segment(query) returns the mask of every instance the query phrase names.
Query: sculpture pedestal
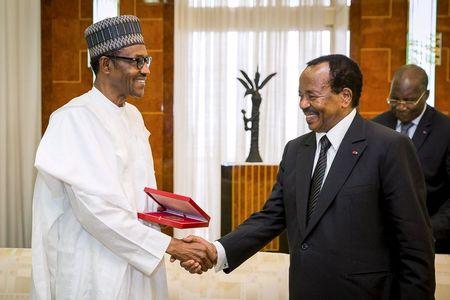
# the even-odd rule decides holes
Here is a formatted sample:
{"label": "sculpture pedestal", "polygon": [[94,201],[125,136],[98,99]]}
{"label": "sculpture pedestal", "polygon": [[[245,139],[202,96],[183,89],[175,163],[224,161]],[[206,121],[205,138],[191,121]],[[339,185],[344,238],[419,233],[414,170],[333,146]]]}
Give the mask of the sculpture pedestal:
{"label": "sculpture pedestal", "polygon": [[[245,164],[241,165],[221,165],[221,235],[223,236],[233,230],[253,213],[259,211],[263,206],[271,192],[273,186],[276,180],[276,176],[278,171],[278,165],[250,164]],[[267,251],[288,253],[288,246],[285,231],[280,236],[276,238],[263,248],[263,251]]]}

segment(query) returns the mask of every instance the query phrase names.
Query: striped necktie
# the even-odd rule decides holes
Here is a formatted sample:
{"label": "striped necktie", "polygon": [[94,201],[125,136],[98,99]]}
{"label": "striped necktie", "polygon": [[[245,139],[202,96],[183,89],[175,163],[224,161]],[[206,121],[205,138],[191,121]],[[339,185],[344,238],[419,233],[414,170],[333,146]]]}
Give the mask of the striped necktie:
{"label": "striped necktie", "polygon": [[401,126],[401,133],[407,135],[408,135],[408,132],[410,128],[414,125],[412,122],[408,122],[404,123],[402,121]]}
{"label": "striped necktie", "polygon": [[325,134],[320,141],[321,147],[318,160],[315,168],[311,182],[307,213],[307,225],[317,205],[318,197],[320,193],[327,165],[327,152],[331,144]]}

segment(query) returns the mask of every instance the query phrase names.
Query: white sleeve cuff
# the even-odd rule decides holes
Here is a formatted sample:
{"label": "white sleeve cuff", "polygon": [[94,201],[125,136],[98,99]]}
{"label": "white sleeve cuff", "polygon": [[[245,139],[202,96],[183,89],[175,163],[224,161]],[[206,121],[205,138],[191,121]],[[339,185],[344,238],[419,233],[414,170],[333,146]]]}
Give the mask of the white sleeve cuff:
{"label": "white sleeve cuff", "polygon": [[215,266],[215,272],[219,272],[223,270],[228,268],[228,264],[225,250],[223,246],[220,242],[216,241],[214,241],[213,244],[216,248],[217,254],[217,262]]}

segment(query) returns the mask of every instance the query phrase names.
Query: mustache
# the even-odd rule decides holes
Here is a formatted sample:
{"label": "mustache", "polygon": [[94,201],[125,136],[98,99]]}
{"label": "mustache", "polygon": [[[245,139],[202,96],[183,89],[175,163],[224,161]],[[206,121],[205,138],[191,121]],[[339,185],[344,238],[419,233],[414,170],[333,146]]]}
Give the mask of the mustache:
{"label": "mustache", "polygon": [[147,76],[148,75],[141,72],[139,72],[139,76],[138,74],[137,79],[146,79]]}
{"label": "mustache", "polygon": [[308,108],[302,110],[305,115],[308,114],[312,113],[314,114],[318,114],[318,112],[314,109],[312,107],[308,107]]}

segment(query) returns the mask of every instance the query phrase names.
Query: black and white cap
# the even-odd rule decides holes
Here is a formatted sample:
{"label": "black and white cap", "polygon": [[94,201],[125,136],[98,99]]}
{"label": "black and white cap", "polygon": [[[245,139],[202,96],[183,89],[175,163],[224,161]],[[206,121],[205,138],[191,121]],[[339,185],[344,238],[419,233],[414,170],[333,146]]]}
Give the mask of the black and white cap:
{"label": "black and white cap", "polygon": [[119,16],[105,19],[91,25],[85,30],[84,35],[87,42],[90,57],[91,61],[108,52],[118,50],[125,47],[138,44],[144,44],[144,40],[141,31],[139,20],[136,16],[128,15]]}

